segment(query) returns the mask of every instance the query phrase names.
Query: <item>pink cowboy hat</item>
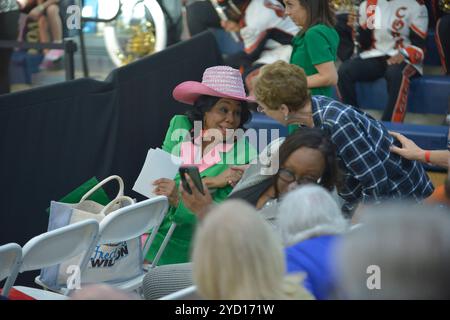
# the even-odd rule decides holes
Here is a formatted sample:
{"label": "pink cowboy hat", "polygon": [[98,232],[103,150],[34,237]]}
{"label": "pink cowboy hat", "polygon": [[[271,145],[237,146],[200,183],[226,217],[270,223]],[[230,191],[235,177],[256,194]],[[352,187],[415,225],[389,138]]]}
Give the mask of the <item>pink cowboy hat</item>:
{"label": "pink cowboy hat", "polygon": [[246,94],[242,78],[239,70],[226,66],[214,66],[206,69],[203,75],[202,82],[192,81],[187,81],[180,84],[173,89],[173,97],[178,101],[188,104],[193,105],[199,96],[205,95],[244,101],[251,102],[255,102],[254,97],[247,97]]}

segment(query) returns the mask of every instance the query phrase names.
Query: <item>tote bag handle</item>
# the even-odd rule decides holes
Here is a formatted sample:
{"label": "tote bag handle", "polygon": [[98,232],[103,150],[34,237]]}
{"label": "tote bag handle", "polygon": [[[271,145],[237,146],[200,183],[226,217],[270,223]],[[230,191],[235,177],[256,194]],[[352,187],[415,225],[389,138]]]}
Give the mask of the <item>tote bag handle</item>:
{"label": "tote bag handle", "polygon": [[112,175],[112,176],[106,178],[100,182],[94,187],[90,190],[81,198],[80,202],[82,202],[89,198],[90,196],[103,186],[110,181],[115,180],[117,181],[119,185],[119,189],[118,193],[116,197],[123,196],[124,192],[124,185],[123,181],[121,177],[116,175]]}
{"label": "tote bag handle", "polygon": [[119,207],[121,208],[134,204],[135,202],[133,199],[127,196],[118,196],[117,198],[113,200],[103,208],[100,214],[104,214],[105,216],[114,211],[110,211],[113,206],[121,203],[125,203],[125,205]]}

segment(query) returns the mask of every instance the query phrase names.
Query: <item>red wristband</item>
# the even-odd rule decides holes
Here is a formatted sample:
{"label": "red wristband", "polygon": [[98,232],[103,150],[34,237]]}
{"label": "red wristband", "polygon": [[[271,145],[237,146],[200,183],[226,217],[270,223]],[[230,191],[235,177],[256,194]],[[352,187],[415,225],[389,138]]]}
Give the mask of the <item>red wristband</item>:
{"label": "red wristband", "polygon": [[428,150],[426,151],[425,152],[425,161],[428,163],[430,163],[431,152],[432,151]]}

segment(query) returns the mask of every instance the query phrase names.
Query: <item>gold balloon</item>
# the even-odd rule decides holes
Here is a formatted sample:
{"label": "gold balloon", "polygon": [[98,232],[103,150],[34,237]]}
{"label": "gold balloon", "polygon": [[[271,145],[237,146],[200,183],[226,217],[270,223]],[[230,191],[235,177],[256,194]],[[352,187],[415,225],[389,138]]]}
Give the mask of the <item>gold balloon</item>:
{"label": "gold balloon", "polygon": [[122,63],[124,65],[153,53],[155,49],[155,45],[156,41],[155,31],[154,27],[151,22],[146,21],[136,25],[130,26],[129,29],[130,36],[125,47],[124,53],[118,56]]}
{"label": "gold balloon", "polygon": [[332,9],[336,12],[350,12],[354,9],[355,3],[355,1],[353,0],[330,0],[330,5]]}
{"label": "gold balloon", "polygon": [[446,13],[450,13],[450,0],[439,0],[439,6],[442,11]]}

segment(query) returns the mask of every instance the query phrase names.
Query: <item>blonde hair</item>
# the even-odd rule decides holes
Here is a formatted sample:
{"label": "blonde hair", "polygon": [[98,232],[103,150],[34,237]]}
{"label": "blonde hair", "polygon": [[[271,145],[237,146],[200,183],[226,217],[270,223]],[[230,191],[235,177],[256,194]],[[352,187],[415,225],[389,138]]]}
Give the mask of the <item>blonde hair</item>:
{"label": "blonde hair", "polygon": [[290,64],[280,60],[262,67],[259,74],[254,81],[254,94],[257,100],[266,105],[269,109],[278,110],[283,103],[288,107],[290,111],[297,111],[301,109],[310,98],[310,94],[307,88],[307,82],[306,75],[303,69],[296,65]]}
{"label": "blonde hair", "polygon": [[310,298],[308,294],[303,291],[299,280],[295,288],[284,279],[285,269],[285,262],[284,253],[281,241],[274,232],[253,207],[240,200],[228,200],[211,211],[199,226],[196,233],[192,260],[194,281],[201,296],[207,299],[225,299],[229,300],[254,299],[291,299]]}

